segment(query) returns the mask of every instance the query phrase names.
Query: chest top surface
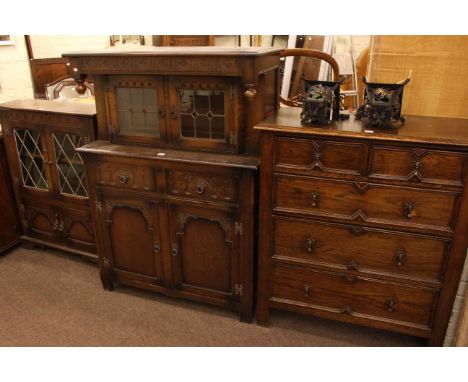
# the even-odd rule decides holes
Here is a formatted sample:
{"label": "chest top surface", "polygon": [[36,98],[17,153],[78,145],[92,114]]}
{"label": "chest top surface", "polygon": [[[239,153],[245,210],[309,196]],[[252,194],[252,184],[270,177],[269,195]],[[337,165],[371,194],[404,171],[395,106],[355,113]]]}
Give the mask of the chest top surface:
{"label": "chest top surface", "polygon": [[75,102],[55,101],[35,99],[22,99],[9,102],[1,103],[0,106],[0,111],[5,110],[25,111],[32,112],[50,113],[83,116],[92,116],[96,114],[96,108],[94,103],[82,102]]}
{"label": "chest top surface", "polygon": [[278,112],[270,116],[254,127],[258,130],[289,134],[300,134],[306,136],[338,137],[385,141],[393,141],[453,146],[458,149],[468,151],[468,119],[418,116],[406,116],[406,123],[400,128],[376,128],[368,125],[364,122],[356,120],[352,114],[348,120],[334,122],[329,125],[311,126],[302,125],[300,119],[301,108],[295,108],[281,107]]}

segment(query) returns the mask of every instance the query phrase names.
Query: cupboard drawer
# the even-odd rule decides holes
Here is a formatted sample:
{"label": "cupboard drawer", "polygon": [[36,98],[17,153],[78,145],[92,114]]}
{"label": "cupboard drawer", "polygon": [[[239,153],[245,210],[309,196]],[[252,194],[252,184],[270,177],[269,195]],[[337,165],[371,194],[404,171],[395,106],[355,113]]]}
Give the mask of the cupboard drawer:
{"label": "cupboard drawer", "polygon": [[204,200],[233,203],[238,202],[238,195],[239,179],[229,174],[223,175],[217,175],[206,172],[202,172],[178,170],[167,170],[167,192],[172,195],[199,199]]}
{"label": "cupboard drawer", "polygon": [[433,282],[440,279],[446,251],[450,241],[446,239],[439,239],[424,235],[410,234],[373,228],[327,222],[310,221],[280,217],[274,217],[274,247],[273,257],[280,260],[293,259],[312,264],[320,264],[344,269],[382,274],[389,274],[394,276]]}
{"label": "cupboard drawer", "polygon": [[417,188],[403,187],[370,183],[342,181],[308,177],[275,175],[274,207],[276,211],[280,210],[346,220],[351,221],[359,221],[400,226],[406,228],[439,230],[451,233],[455,213],[461,193],[452,191],[426,190]]}
{"label": "cupboard drawer", "polygon": [[369,176],[374,178],[391,179],[416,182],[453,185],[463,185],[463,169],[466,156],[460,153],[418,149],[378,146],[374,146],[371,150]]}
{"label": "cupboard drawer", "polygon": [[324,272],[296,267],[277,266],[273,270],[272,279],[271,300],[342,314],[365,318],[383,319],[387,321],[402,322],[427,327],[431,325],[432,308],[436,301],[437,290],[419,287],[414,287],[403,284],[389,283],[367,278],[347,276],[343,273]]}
{"label": "cupboard drawer", "polygon": [[98,185],[117,187],[128,189],[142,190],[149,191],[155,189],[155,179],[152,171],[150,168],[126,165],[125,164],[103,163],[96,164],[96,180]]}
{"label": "cupboard drawer", "polygon": [[286,138],[281,137],[275,139],[275,171],[303,174],[321,174],[332,173],[358,175],[361,173],[361,166],[364,160],[365,145],[362,143],[354,143],[319,140],[313,140]]}

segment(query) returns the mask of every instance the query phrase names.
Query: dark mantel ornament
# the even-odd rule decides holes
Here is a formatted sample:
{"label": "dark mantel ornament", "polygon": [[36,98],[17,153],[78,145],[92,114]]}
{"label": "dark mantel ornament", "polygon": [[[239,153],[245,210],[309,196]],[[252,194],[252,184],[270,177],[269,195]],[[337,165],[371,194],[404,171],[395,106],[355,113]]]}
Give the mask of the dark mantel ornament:
{"label": "dark mantel ornament", "polygon": [[306,80],[304,76],[302,76],[303,89],[302,98],[302,104],[301,123],[306,124],[328,124],[332,122],[330,121],[347,118],[345,115],[340,115],[340,86],[344,81],[345,77],[341,77],[338,81],[334,82],[330,81],[326,81]]}
{"label": "dark mantel ornament", "polygon": [[410,82],[410,77],[404,80],[394,84],[380,83],[375,83],[367,82],[366,77],[361,77],[365,85],[364,104],[357,109],[356,114],[356,119],[359,120],[363,118],[371,125],[377,127],[396,127],[399,122],[401,127],[405,122],[405,117],[401,115],[401,111],[403,92],[404,86]]}

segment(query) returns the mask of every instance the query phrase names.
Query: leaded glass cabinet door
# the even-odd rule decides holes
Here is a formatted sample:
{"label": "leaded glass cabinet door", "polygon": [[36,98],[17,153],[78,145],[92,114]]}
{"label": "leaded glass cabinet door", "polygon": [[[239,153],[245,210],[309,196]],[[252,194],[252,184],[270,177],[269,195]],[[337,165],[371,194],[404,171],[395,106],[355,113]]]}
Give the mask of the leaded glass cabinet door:
{"label": "leaded glass cabinet door", "polygon": [[49,140],[51,144],[54,157],[52,165],[53,184],[56,194],[62,197],[68,197],[84,199],[88,197],[85,167],[82,157],[76,150],[90,141],[89,137],[79,131],[60,130],[50,131]]}
{"label": "leaded glass cabinet door", "polygon": [[113,76],[108,79],[107,93],[109,105],[111,141],[117,143],[129,143],[158,144],[166,140],[166,121],[164,95],[164,83],[161,77],[147,76]]}
{"label": "leaded glass cabinet door", "polygon": [[13,134],[15,142],[15,146],[18,162],[21,184],[24,191],[33,193],[38,192],[52,193],[52,189],[49,168],[51,162],[49,159],[44,130],[39,128],[31,129],[20,127],[13,128]]}
{"label": "leaded glass cabinet door", "polygon": [[238,152],[238,133],[234,121],[233,107],[235,95],[235,88],[231,79],[215,77],[199,77],[195,78],[185,77],[171,77],[169,83],[170,105],[170,112],[169,116],[171,129],[171,141],[173,145],[190,148],[232,152]]}

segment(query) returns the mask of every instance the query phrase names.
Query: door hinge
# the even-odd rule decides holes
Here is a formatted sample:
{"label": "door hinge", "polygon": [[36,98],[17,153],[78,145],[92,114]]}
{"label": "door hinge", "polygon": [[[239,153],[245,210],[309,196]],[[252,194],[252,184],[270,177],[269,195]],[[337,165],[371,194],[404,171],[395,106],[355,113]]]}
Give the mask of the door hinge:
{"label": "door hinge", "polygon": [[243,235],[243,223],[235,222],[235,234],[238,235]]}
{"label": "door hinge", "polygon": [[237,143],[237,134],[233,132],[230,135],[230,144],[232,145],[236,145]]}
{"label": "door hinge", "polygon": [[235,295],[239,295],[242,296],[243,292],[243,286],[240,284],[235,284],[235,286],[234,291]]}

